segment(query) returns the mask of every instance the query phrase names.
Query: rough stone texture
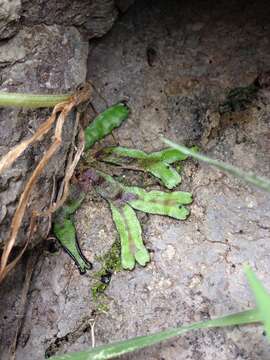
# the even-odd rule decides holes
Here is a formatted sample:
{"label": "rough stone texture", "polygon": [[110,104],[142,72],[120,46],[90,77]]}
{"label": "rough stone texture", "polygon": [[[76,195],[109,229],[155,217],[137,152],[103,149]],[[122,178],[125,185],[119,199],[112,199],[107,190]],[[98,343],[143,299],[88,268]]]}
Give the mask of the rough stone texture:
{"label": "rough stone texture", "polygon": [[[14,38],[0,45],[0,56],[1,90],[7,90],[25,92],[42,93],[63,92],[73,90],[85,81],[86,73],[86,62],[88,54],[88,43],[83,40],[79,32],[73,27],[65,28],[57,26],[36,25],[31,28],[23,28]],[[17,162],[0,177],[0,202],[1,206],[0,217],[0,248],[7,236],[11,218],[16,206],[16,201],[29,175],[45,150],[51,142],[52,132],[45,137],[44,141],[29,148]],[[50,112],[46,110],[40,111],[29,111],[18,109],[0,109],[0,116],[1,129],[0,134],[0,156],[7,153],[9,149],[23,139],[29,137],[46,118]],[[70,136],[73,126],[72,116],[67,122],[64,129],[63,145],[61,149],[48,165],[45,172],[39,180],[32,198],[34,207],[41,209],[48,205],[48,201],[52,190],[52,179],[54,175],[58,178],[63,175],[65,159],[70,143]],[[28,220],[26,216],[23,228],[18,239],[18,245],[24,244]],[[41,223],[39,231],[36,235],[36,240],[41,239],[47,231],[47,220]]]}
{"label": "rough stone texture", "polygon": [[[0,1],[0,40],[15,36],[7,41],[3,41],[0,45],[0,90],[28,92],[56,92],[72,90],[84,82],[86,75],[86,60],[88,53],[88,45],[85,39],[74,26],[86,33],[89,38],[102,36],[111,28],[118,14],[117,6],[124,11],[131,5],[132,1],[122,1],[120,5],[115,5],[114,1],[107,0],[63,1],[21,1]],[[50,142],[46,139],[38,150],[36,147],[27,150],[26,156],[22,157],[17,163],[0,178],[0,249],[6,237],[12,214],[14,213],[16,202],[25,182],[26,174],[33,170],[33,166]],[[45,111],[23,111],[15,109],[0,109],[1,128],[0,137],[0,156],[4,154],[12,147],[37,128],[49,113]],[[70,132],[72,128],[71,120],[64,131],[64,146],[48,168],[46,177],[40,180],[37,190],[34,195],[34,206],[37,201],[41,208],[47,203],[47,196],[50,191],[49,179],[54,175],[58,177],[63,173],[64,160],[67,153]],[[18,29],[18,21],[22,13],[22,27],[18,34],[14,36]],[[44,234],[46,223],[41,225],[41,232],[36,235],[37,239]],[[19,246],[25,237],[25,227],[18,240]],[[23,226],[27,226],[28,219]]]}
{"label": "rough stone texture", "polygon": [[[225,100],[227,89],[250,84],[260,72],[267,68],[270,61],[268,7],[250,1],[212,2],[146,1],[141,0],[122,18],[109,35],[92,47],[89,59],[89,75],[109,103],[128,97],[132,112],[130,118],[114,135],[122,146],[135,146],[148,151],[163,147],[159,135],[164,134],[171,139],[199,144],[213,156],[270,177],[270,89],[259,92],[257,99],[244,111],[218,116],[217,111],[218,105]],[[246,186],[237,180],[190,160],[184,167],[181,189],[193,191],[194,199],[189,220],[182,222],[157,216],[143,217],[144,240],[152,255],[152,262],[145,268],[138,268],[132,272],[122,272],[114,275],[107,293],[110,304],[109,313],[96,316],[95,334],[97,345],[145,334],[170,327],[248,308],[255,305],[243,274],[242,263],[249,260],[266,286],[270,289],[269,266],[270,204],[269,195]],[[90,291],[93,280],[91,272],[81,278],[68,256],[60,250],[60,254],[45,253],[36,270],[29,297],[29,302],[17,352],[17,360],[41,359],[49,348],[59,353],[69,350],[81,350],[91,346],[90,324],[95,306]],[[206,359],[269,360],[269,346],[260,326],[196,332],[123,358],[133,360],[169,360]],[[116,236],[107,205],[103,202],[90,196],[76,216],[79,239],[86,254],[98,269],[95,256],[106,251]],[[10,311],[0,320],[0,324],[13,324],[14,312]],[[1,298],[2,308],[7,307],[8,297]],[[95,107],[99,109],[105,106],[96,100]],[[3,343],[8,347],[8,338]],[[123,172],[128,180],[130,175]]]}
{"label": "rough stone texture", "polygon": [[111,28],[118,14],[118,11],[113,0],[63,0],[59,1],[51,0],[22,0],[23,8],[23,13],[22,11],[23,22],[28,25],[31,24],[40,24],[41,22],[45,24],[59,24],[67,26],[73,25],[81,29],[89,38],[100,37],[108,32]]}
{"label": "rough stone texture", "polygon": [[0,0],[0,40],[9,38],[15,34],[18,28],[19,21],[20,17],[21,4],[21,0]]}
{"label": "rough stone texture", "polygon": [[130,6],[134,4],[135,0],[115,0],[116,7],[123,13],[127,11]]}
{"label": "rough stone texture", "polygon": [[42,24],[53,25],[75,26],[89,38],[100,37],[107,33],[111,28],[120,12],[125,12],[133,4],[134,0],[63,0],[59,1],[51,0],[0,0],[0,40],[9,38],[14,35],[19,29],[20,20],[25,26]]}

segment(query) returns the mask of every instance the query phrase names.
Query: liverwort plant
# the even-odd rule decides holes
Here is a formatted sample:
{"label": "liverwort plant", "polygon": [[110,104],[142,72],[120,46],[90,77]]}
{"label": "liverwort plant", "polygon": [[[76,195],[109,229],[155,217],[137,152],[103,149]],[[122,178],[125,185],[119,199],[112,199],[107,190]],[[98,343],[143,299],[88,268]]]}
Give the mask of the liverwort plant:
{"label": "liverwort plant", "polygon": [[[81,250],[76,234],[75,225],[72,216],[81,205],[85,196],[85,190],[77,185],[74,185],[71,190],[68,198],[63,207],[60,208],[53,217],[53,225],[52,229],[54,234],[66,252],[71,256],[78,268],[81,274],[84,274],[87,270],[92,268],[91,263],[86,259]],[[85,140],[85,150],[89,149],[98,141],[107,135],[112,132],[112,130],[121,125],[122,122],[127,119],[129,113],[129,109],[125,103],[119,103],[109,108],[97,116],[91,124],[84,130]]]}
{"label": "liverwort plant", "polygon": [[189,210],[184,205],[192,203],[192,196],[190,193],[177,191],[178,192],[167,193],[160,191],[150,191],[148,192],[141,188],[137,187],[125,186],[109,175],[92,168],[87,170],[80,178],[80,182],[84,188],[89,184],[94,187],[95,191],[109,203],[115,225],[120,237],[121,243],[121,262],[124,269],[132,270],[137,262],[143,266],[150,261],[150,256],[143,243],[141,226],[134,210],[134,209],[142,211],[146,213],[169,216],[179,220],[185,220],[189,214]]}
{"label": "liverwort plant", "polygon": [[[192,194],[185,192],[176,191],[169,193],[158,191],[146,191],[142,188],[129,186],[125,186],[109,175],[94,168],[90,168],[80,176],[79,181],[76,185],[77,199],[70,193],[69,203],[75,202],[78,206],[72,208],[72,213],[67,202],[58,212],[53,221],[53,232],[61,244],[74,260],[82,274],[89,268],[89,264],[82,253],[77,240],[75,226],[72,219],[72,215],[80,205],[83,200],[85,194],[89,189],[89,185],[94,188],[96,192],[108,202],[116,228],[119,234],[121,243],[121,263],[123,269],[133,270],[136,262],[144,267],[150,260],[150,255],[143,242],[141,226],[136,214],[135,210],[147,213],[168,216],[180,220],[185,220],[189,214],[189,210],[184,206],[192,203]],[[181,177],[171,164],[187,159],[187,155],[177,150],[170,148],[148,154],[140,150],[121,147],[108,147],[96,152],[92,156],[95,160],[111,163],[129,169],[148,172],[160,179],[163,185],[169,189],[175,188],[181,181]],[[128,116],[129,110],[126,104],[120,102],[101,113],[85,130],[85,150],[89,149],[97,142],[109,134],[123,122]]]}

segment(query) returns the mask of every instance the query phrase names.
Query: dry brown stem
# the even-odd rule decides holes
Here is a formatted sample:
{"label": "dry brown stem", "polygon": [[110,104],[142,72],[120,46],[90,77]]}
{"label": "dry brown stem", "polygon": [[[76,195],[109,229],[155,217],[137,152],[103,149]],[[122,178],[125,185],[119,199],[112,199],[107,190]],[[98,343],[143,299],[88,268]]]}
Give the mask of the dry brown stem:
{"label": "dry brown stem", "polygon": [[41,140],[44,135],[50,130],[56,119],[57,113],[61,111],[67,103],[63,102],[55,106],[55,107],[51,115],[38,129],[34,135],[30,138],[21,142],[21,143],[14,147],[5,155],[1,158],[0,163],[0,174],[9,168],[14,162],[28,147],[29,146],[34,143]]}
{"label": "dry brown stem", "polygon": [[[18,232],[20,228],[28,203],[32,190],[38,178],[48,163],[51,158],[60,147],[62,140],[62,133],[63,125],[69,114],[75,106],[77,106],[81,103],[89,100],[92,94],[92,88],[89,82],[82,90],[77,92],[69,101],[59,104],[55,107],[51,116],[38,130],[31,139],[20,144],[15,148],[8,153],[4,159],[6,159],[3,163],[3,168],[6,168],[11,165],[26,148],[28,146],[32,143],[38,140],[49,130],[56,118],[58,112],[61,111],[57,119],[53,142],[47,151],[46,151],[27,182],[21,195],[14,215],[10,227],[10,235],[5,245],[1,259],[0,270],[0,283],[6,275],[17,263],[26,249],[31,239],[34,229],[34,225],[38,213],[33,211],[30,228],[30,235],[24,247],[15,260],[8,264],[8,260],[13,247],[14,247]],[[74,171],[76,165],[83,151],[84,146],[83,133],[82,128],[80,131],[80,145],[72,163],[65,175],[64,192],[60,201],[61,205],[68,193],[69,181]],[[55,211],[55,207],[54,205],[50,212]]]}

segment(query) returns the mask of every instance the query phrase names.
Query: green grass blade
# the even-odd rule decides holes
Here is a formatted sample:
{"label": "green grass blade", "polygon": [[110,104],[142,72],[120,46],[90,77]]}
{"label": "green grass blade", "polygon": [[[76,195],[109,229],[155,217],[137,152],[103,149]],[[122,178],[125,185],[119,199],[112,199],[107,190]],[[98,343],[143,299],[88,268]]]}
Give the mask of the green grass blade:
{"label": "green grass blade", "polygon": [[47,94],[42,95],[34,94],[16,93],[0,92],[0,107],[12,107],[35,108],[42,108],[53,107],[59,103],[65,101],[69,100],[71,98],[71,94],[61,95],[62,94],[56,95],[45,95]]}
{"label": "green grass blade", "polygon": [[252,173],[244,171],[234,166],[218,160],[212,159],[204,155],[195,152],[181,145],[176,144],[171,141],[167,139],[162,139],[165,143],[173,148],[178,150],[187,155],[192,157],[196,159],[207,163],[221,170],[241,179],[249,184],[254,185],[257,187],[270,193],[270,180],[256,175]]}
{"label": "green grass blade", "polygon": [[168,148],[167,148],[160,151],[151,153],[150,152],[149,156],[151,159],[155,159],[159,161],[164,161],[169,164],[171,164],[178,161],[182,161],[187,159],[189,157],[176,149]]}
{"label": "green grass blade", "polygon": [[265,330],[269,340],[270,338],[270,296],[266,290],[263,285],[258,279],[256,275],[249,266],[245,266],[245,271],[248,281],[249,285],[255,297],[256,303],[257,303],[257,307],[260,313],[261,319],[264,325]]}
{"label": "green grass blade", "polygon": [[196,323],[178,328],[167,330],[146,336],[137,337],[132,339],[106,345],[80,352],[54,356],[51,360],[102,360],[109,359],[135,351],[181,335],[193,330],[207,328],[220,327],[246,324],[260,322],[260,318],[256,309],[253,309],[219,318],[202,322]]}

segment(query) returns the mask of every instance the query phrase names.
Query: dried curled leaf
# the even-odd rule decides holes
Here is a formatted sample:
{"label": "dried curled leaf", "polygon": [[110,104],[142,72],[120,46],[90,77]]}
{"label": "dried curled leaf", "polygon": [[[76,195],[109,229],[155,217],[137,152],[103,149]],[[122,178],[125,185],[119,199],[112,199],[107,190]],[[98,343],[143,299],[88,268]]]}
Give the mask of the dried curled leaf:
{"label": "dried curled leaf", "polygon": [[140,265],[144,266],[150,261],[150,257],[149,253],[143,244],[141,227],[135,212],[128,204],[124,204],[120,206],[115,206],[115,204],[110,201],[110,205],[114,222],[117,230],[119,234],[121,242],[121,264],[124,269],[132,270],[135,266],[135,261],[137,261]]}
{"label": "dried curled leaf", "polygon": [[168,189],[172,189],[181,183],[181,175],[169,164],[179,161],[185,160],[187,156],[177,150],[168,148],[161,151],[155,152],[148,154],[140,150],[132,149],[121,147],[107,147],[96,154],[97,159],[103,161],[115,164],[125,168],[148,172],[150,173],[162,181],[162,182]]}
{"label": "dried curled leaf", "polygon": [[32,236],[33,228],[33,218],[37,218],[33,209],[33,213],[30,226],[30,236],[25,246],[17,257],[13,261],[8,262],[12,250],[25,213],[32,190],[38,178],[52,157],[60,147],[62,142],[62,130],[69,113],[76,107],[90,99],[92,94],[92,87],[90,83],[86,83],[84,87],[69,98],[69,100],[56,105],[50,118],[46,121],[44,125],[39,128],[34,136],[29,139],[24,141],[13,149],[1,159],[1,171],[10,167],[13,163],[23,152],[30,145],[40,140],[43,134],[46,134],[54,122],[56,121],[55,130],[53,140],[49,148],[44,153],[27,182],[21,195],[10,226],[10,233],[5,245],[1,258],[0,271],[0,283],[6,275],[17,263],[25,251]]}

